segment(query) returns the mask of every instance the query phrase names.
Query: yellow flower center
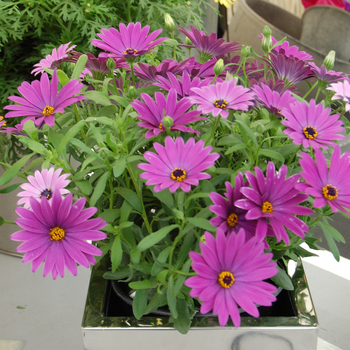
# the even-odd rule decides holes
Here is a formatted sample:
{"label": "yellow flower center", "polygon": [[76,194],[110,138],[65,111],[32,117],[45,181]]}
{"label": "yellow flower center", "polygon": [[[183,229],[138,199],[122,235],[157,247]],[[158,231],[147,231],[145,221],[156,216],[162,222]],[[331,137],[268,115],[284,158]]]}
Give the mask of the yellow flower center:
{"label": "yellow flower center", "polygon": [[52,196],[52,191],[50,189],[46,189],[42,191],[40,195],[40,198],[44,196],[46,199],[50,199]]}
{"label": "yellow flower center", "polygon": [[163,125],[161,122],[158,127],[159,129],[164,130]]}
{"label": "yellow flower center", "polygon": [[265,213],[272,213],[273,211],[273,207],[271,203],[267,201],[265,201],[262,205],[262,212]]}
{"label": "yellow flower center", "polygon": [[332,184],[328,184],[322,188],[322,192],[324,197],[328,200],[333,200],[337,198],[338,196],[338,191],[335,186],[330,185]]}
{"label": "yellow flower center", "polygon": [[237,224],[238,220],[238,216],[236,214],[232,213],[227,217],[227,223],[230,227],[234,227]]}
{"label": "yellow flower center", "polygon": [[50,116],[54,111],[54,107],[50,106],[47,106],[43,109],[42,114],[45,116]]}
{"label": "yellow flower center", "polygon": [[176,181],[179,182],[183,182],[186,178],[186,171],[180,168],[175,168],[171,173],[171,178]]}
{"label": "yellow flower center", "polygon": [[303,132],[305,137],[308,139],[312,140],[316,139],[317,135],[317,132],[315,128],[311,126],[306,126],[308,127],[303,128]]}
{"label": "yellow flower center", "polygon": [[49,233],[51,237],[51,240],[60,241],[65,237],[65,233],[64,229],[61,228],[57,226],[53,228],[51,228]]}
{"label": "yellow flower center", "polygon": [[124,52],[124,53],[129,55],[133,55],[137,53],[137,50],[135,49],[130,48],[126,48]]}
{"label": "yellow flower center", "polygon": [[220,273],[218,277],[218,282],[220,285],[222,287],[227,289],[231,287],[233,284],[235,280],[233,275],[231,272],[227,271],[224,271]]}
{"label": "yellow flower center", "polygon": [[226,100],[222,99],[216,99],[214,102],[214,106],[221,109],[225,109],[227,105],[228,104]]}

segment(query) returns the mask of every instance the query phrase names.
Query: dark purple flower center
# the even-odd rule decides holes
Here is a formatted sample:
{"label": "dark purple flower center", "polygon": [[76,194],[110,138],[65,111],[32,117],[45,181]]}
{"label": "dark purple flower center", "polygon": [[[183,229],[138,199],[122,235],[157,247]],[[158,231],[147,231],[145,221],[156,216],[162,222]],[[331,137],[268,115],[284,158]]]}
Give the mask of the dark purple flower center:
{"label": "dark purple flower center", "polygon": [[175,168],[171,173],[171,178],[176,181],[179,182],[183,182],[186,178],[186,171],[180,168]]}
{"label": "dark purple flower center", "polygon": [[129,55],[133,55],[137,53],[137,50],[135,49],[130,48],[126,48],[124,52],[124,53]]}
{"label": "dark purple flower center", "polygon": [[265,201],[262,205],[262,213],[272,213],[273,211],[273,207],[271,203],[267,201]]}
{"label": "dark purple flower center", "polygon": [[42,112],[43,115],[46,116],[50,116],[54,111],[54,107],[50,106],[45,106],[45,107]]}
{"label": "dark purple flower center", "polygon": [[51,236],[51,240],[60,241],[65,237],[65,230],[57,226],[55,227],[50,229],[49,235]]}
{"label": "dark purple flower center", "polygon": [[228,103],[227,102],[226,100],[222,99],[216,99],[214,102],[214,106],[221,109],[225,109],[226,108]]}
{"label": "dark purple flower center", "polygon": [[40,195],[40,199],[42,197],[46,197],[44,198],[48,199],[52,198],[52,191],[50,189],[46,189],[42,191]]}
{"label": "dark purple flower center", "polygon": [[322,192],[324,197],[328,200],[333,200],[337,198],[338,196],[338,191],[335,186],[330,185],[332,184],[328,184],[322,188]]}
{"label": "dark purple flower center", "polygon": [[232,213],[227,217],[227,223],[230,227],[234,227],[237,224],[238,220],[238,216],[236,214]]}
{"label": "dark purple flower center", "polygon": [[303,132],[306,138],[309,139],[313,140],[316,139],[317,135],[317,132],[315,128],[311,126],[306,126],[308,127],[303,128]]}
{"label": "dark purple flower center", "polygon": [[227,271],[223,271],[219,274],[218,278],[218,282],[220,286],[227,289],[231,287],[233,284],[235,280],[233,275],[231,272]]}

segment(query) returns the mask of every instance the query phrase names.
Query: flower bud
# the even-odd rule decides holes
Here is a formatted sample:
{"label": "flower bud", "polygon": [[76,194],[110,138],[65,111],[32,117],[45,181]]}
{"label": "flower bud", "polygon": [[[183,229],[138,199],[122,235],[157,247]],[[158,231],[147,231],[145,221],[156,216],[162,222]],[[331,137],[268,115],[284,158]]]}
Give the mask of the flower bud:
{"label": "flower bud", "polygon": [[167,116],[163,118],[162,125],[163,123],[164,128],[169,128],[173,126],[174,122],[172,118],[168,116]]}
{"label": "flower bud", "polygon": [[225,66],[224,68],[224,63],[223,59],[219,59],[215,64],[213,70],[214,68],[214,73],[216,77],[220,75],[224,70]]}
{"label": "flower bud", "polygon": [[166,29],[170,32],[174,32],[175,28],[175,24],[171,16],[169,15],[171,14],[166,13],[164,17],[165,25]]}
{"label": "flower bud", "polygon": [[128,96],[130,99],[134,99],[137,98],[138,95],[136,89],[132,86],[130,86],[128,92]]}
{"label": "flower bud", "polygon": [[265,37],[267,38],[271,36],[272,34],[271,29],[266,25],[265,25],[263,30],[262,33],[264,36]]}
{"label": "flower bud", "polygon": [[329,70],[333,69],[335,61],[335,51],[333,50],[331,50],[325,58],[323,62],[323,63],[328,71]]}
{"label": "flower bud", "polygon": [[265,37],[262,40],[262,48],[264,52],[270,52],[273,46],[273,44],[271,36],[267,37],[263,36]]}
{"label": "flower bud", "polygon": [[241,54],[244,57],[248,57],[250,53],[250,48],[252,47],[248,46],[242,45]]}
{"label": "flower bud", "polygon": [[187,36],[185,39],[185,44],[188,45],[193,45],[193,44],[189,38]]}
{"label": "flower bud", "polygon": [[109,57],[107,60],[106,64],[107,68],[111,70],[112,71],[114,70],[116,66],[116,62],[115,61],[113,58]]}

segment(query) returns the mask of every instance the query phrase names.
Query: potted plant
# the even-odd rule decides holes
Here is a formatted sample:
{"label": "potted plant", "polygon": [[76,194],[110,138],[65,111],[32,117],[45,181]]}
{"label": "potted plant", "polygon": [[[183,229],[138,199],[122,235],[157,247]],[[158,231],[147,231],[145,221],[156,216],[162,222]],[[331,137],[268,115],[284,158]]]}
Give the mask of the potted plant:
{"label": "potted plant", "polygon": [[[44,263],[44,276],[63,277],[66,269],[75,276],[78,264],[86,267],[96,264],[88,300],[94,297],[106,279],[118,280],[131,291],[134,318],[122,318],[125,328],[142,327],[144,316],[163,306],[172,314],[165,320],[152,317],[151,324],[175,328],[182,333],[188,333],[194,314],[214,314],[200,321],[201,326],[211,324],[214,315],[219,325],[239,327],[241,323],[240,308],[251,316],[243,325],[259,324],[259,305],[268,308],[276,301],[278,287],[301,292],[298,297],[289,297],[298,303],[308,294],[298,257],[313,255],[299,245],[305,242],[310,248],[319,249],[312,233],[317,226],[323,230],[336,259],[339,255],[334,240],[342,241],[342,236],[329,223],[334,212],[340,211],[348,218],[349,153],[342,155],[336,142],[343,138],[350,125],[344,115],[349,108],[348,97],[349,82],[343,73],[331,71],[335,54],[330,54],[321,67],[315,66],[310,55],[284,41],[276,42],[266,27],[261,37],[265,56],[259,56],[249,47],[217,38],[216,34],[207,35],[193,27],[179,30],[187,37],[185,45],[160,36],[161,30],[151,31],[139,22],[102,30],[91,44],[104,51],[96,57],[90,53],[78,53],[67,44],[57,49],[64,58],[50,57],[36,65],[40,78],[31,83],[23,82],[17,91],[22,95],[9,97],[17,104],[5,106],[7,125],[2,130],[13,134],[33,152],[9,167],[0,180],[0,185],[5,186],[19,173],[26,181],[18,184],[21,188],[17,209],[19,230],[11,236],[13,240],[23,242],[17,250],[24,253],[23,262],[31,262],[33,272]],[[313,335],[309,349],[316,347],[317,324],[312,304],[309,298],[307,305],[300,306],[295,321],[296,330],[306,323]],[[179,62],[171,58],[158,62],[156,47],[168,45],[172,56],[178,46],[199,50],[200,63],[191,57]],[[317,96],[308,103],[298,92],[296,85],[305,82]],[[26,163],[39,154],[35,162],[42,170],[26,171]],[[102,314],[94,319],[102,330],[111,321]],[[64,70],[64,60],[75,65],[70,76]],[[20,124],[10,126],[11,117],[25,117]],[[166,17],[169,32],[176,30],[171,17]],[[87,303],[86,316],[91,316],[95,305]],[[289,320],[279,317],[282,333]],[[271,326],[275,322],[267,318],[260,325]],[[13,186],[2,188],[3,193],[13,190]],[[57,58],[62,65],[56,68]]]}

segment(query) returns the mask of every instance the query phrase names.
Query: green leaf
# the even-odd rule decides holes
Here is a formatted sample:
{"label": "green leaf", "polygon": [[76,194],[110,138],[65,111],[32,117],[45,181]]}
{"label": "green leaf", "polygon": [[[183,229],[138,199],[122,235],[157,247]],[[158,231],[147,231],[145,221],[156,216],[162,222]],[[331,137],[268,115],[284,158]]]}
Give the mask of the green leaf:
{"label": "green leaf", "polygon": [[155,197],[165,204],[170,208],[174,208],[174,200],[173,196],[170,192],[168,188],[159,192],[154,192],[153,195]]}
{"label": "green leaf", "polygon": [[151,288],[151,282],[148,280],[144,280],[142,281],[130,282],[129,285],[130,288],[133,289],[137,290],[140,289],[147,289]]}
{"label": "green leaf", "polygon": [[[187,278],[187,276],[183,275],[179,275],[177,278],[176,282],[174,287],[172,296],[175,297],[177,297],[182,287],[184,282]],[[184,265],[181,271],[187,273],[189,270],[192,263],[192,259],[188,259]]]}
{"label": "green leaf", "polygon": [[130,252],[130,256],[132,263],[137,264],[140,262],[141,256],[141,252],[135,249],[132,249]]}
{"label": "green leaf", "polygon": [[147,307],[147,299],[148,293],[146,289],[140,289],[136,291],[134,301],[133,299],[132,307],[134,316],[138,319],[140,319],[143,315]]}
{"label": "green leaf", "polygon": [[36,141],[38,141],[38,137],[37,132],[38,134],[38,129],[37,127],[32,120],[29,120],[25,122],[23,126],[23,130],[28,136]]}
{"label": "green leaf", "polygon": [[86,63],[87,63],[88,57],[86,54],[82,54],[84,55],[81,55],[75,65],[73,73],[71,78],[74,79],[78,79],[82,72],[85,67]]}
{"label": "green leaf", "polygon": [[76,146],[82,150],[83,151],[95,157],[99,160],[103,162],[104,162],[103,158],[102,158],[95,152],[90,148],[84,144],[84,143],[77,139],[72,139],[71,138],[70,143]]}
{"label": "green leaf", "polygon": [[203,198],[209,198],[209,193],[196,193],[190,196],[186,199],[185,204],[186,204],[192,200],[192,199]]}
{"label": "green leaf", "polygon": [[100,215],[100,217],[104,220],[109,223],[113,223],[116,219],[120,217],[120,209],[105,209]]}
{"label": "green leaf", "polygon": [[118,159],[114,162],[113,167],[113,173],[115,178],[119,177],[124,171],[126,167],[126,158],[124,157],[125,158]]}
{"label": "green leaf", "polygon": [[328,229],[324,222],[319,222],[319,226],[320,225],[322,229],[328,245],[335,259],[339,262],[340,260],[340,254],[335,242],[332,234],[330,230],[328,230]]}
{"label": "green leaf", "polygon": [[195,218],[188,218],[185,220],[192,224],[198,227],[208,231],[210,232],[214,232],[216,231],[216,227],[212,225],[211,225],[209,221],[201,218],[197,218],[193,217]]}
{"label": "green leaf", "polygon": [[120,236],[116,236],[112,245],[111,252],[112,272],[115,272],[116,270],[119,266],[122,260],[123,252],[121,243]]}
{"label": "green leaf", "polygon": [[29,159],[36,153],[32,153],[28,155],[23,157],[19,160],[12,166],[4,172],[4,173],[0,178],[0,185],[5,185],[15,178],[15,177],[22,167],[24,167]]}
{"label": "green leaf", "polygon": [[225,155],[226,155],[230,154],[239,150],[246,149],[247,147],[247,145],[245,144],[240,144],[233,146],[228,149],[225,153]]}
{"label": "green leaf", "polygon": [[81,181],[75,181],[76,186],[78,187],[80,191],[86,195],[90,195],[93,189],[92,186],[88,180],[85,180]]}
{"label": "green leaf", "polygon": [[278,266],[277,265],[278,270],[278,274],[271,278],[271,280],[277,284],[279,286],[287,290],[294,290],[294,287],[292,282],[290,278],[285,271]]}
{"label": "green leaf", "polygon": [[333,227],[325,221],[324,220],[321,224],[323,227],[327,229],[332,236],[337,242],[346,243],[344,238],[339,231],[338,231]]}
{"label": "green leaf", "polygon": [[68,76],[63,71],[59,69],[56,70],[59,81],[62,86],[66,85],[70,80]]}
{"label": "green leaf", "polygon": [[109,98],[108,98],[104,92],[96,91],[88,91],[83,94],[85,95],[87,100],[91,100],[96,103],[104,106],[108,106],[112,104],[112,103]]}
{"label": "green leaf", "polygon": [[171,38],[168,39],[163,41],[162,43],[170,46],[178,46],[178,44],[177,40],[173,39],[169,39]]}
{"label": "green leaf", "polygon": [[155,261],[155,262],[152,267],[151,274],[153,276],[154,276],[158,275],[163,268],[163,266],[162,266],[166,261],[172,249],[172,247],[171,246],[166,248],[161,252],[160,253]]}
{"label": "green leaf", "polygon": [[107,180],[108,180],[109,174],[109,172],[105,172],[100,178],[98,181],[90,200],[90,206],[94,207],[97,201],[102,195],[105,189]]}
{"label": "green leaf", "polygon": [[177,319],[173,318],[174,327],[182,334],[187,334],[189,330],[191,324],[191,320],[192,318],[189,311],[188,305],[185,299],[177,299],[177,305],[178,315]]}
{"label": "green leaf", "polygon": [[85,121],[82,120],[70,128],[69,129],[67,133],[66,133],[61,141],[58,151],[57,150],[58,154],[62,154],[61,153],[65,148],[70,140],[73,139],[76,134],[79,133],[84,126],[85,125]]}
{"label": "green leaf", "polygon": [[253,143],[255,148],[257,149],[258,148],[258,144],[256,138],[256,137],[252,131],[243,121],[239,120],[236,119],[236,121],[239,125],[240,130],[242,134],[243,139],[245,136],[246,135],[251,139]]}
{"label": "green leaf", "polygon": [[51,153],[46,149],[46,147],[45,146],[38,142],[37,142],[32,139],[28,137],[20,137],[19,135],[19,141],[25,145],[30,149],[36,153],[43,155],[47,155]]}
{"label": "green leaf", "polygon": [[141,202],[139,198],[135,192],[129,189],[123,187],[119,187],[115,189],[117,193],[121,195],[135,210],[142,213],[143,209],[142,203]]}
{"label": "green leaf", "polygon": [[271,150],[265,149],[260,149],[259,151],[259,155],[260,155],[270,158],[278,160],[283,163],[284,163],[284,158],[281,154]]}
{"label": "green leaf", "polygon": [[111,272],[109,271],[105,273],[104,273],[103,277],[106,279],[115,280],[119,280],[128,277],[130,274],[130,268],[128,267],[124,267],[126,268],[119,269],[119,270],[115,272]]}
{"label": "green leaf", "polygon": [[179,225],[172,225],[161,228],[160,230],[159,230],[142,239],[139,243],[137,247],[137,249],[141,252],[153,246],[160,241],[165,238],[167,234],[176,228],[179,228]]}
{"label": "green leaf", "polygon": [[168,306],[172,316],[175,320],[178,316],[178,312],[176,308],[177,301],[177,297],[173,298],[173,291],[174,285],[173,278],[172,274],[169,278],[168,282],[167,297]]}
{"label": "green leaf", "polygon": [[147,306],[146,311],[145,309],[144,314],[148,314],[152,312],[158,308],[162,303],[164,296],[165,298],[164,294],[161,294],[155,293],[150,302]]}
{"label": "green leaf", "polygon": [[112,100],[116,101],[117,103],[125,108],[129,106],[130,103],[129,102],[126,98],[116,95],[111,95],[109,98]]}
{"label": "green leaf", "polygon": [[0,194],[6,194],[11,192],[15,190],[20,184],[21,186],[21,183],[17,183],[6,187],[0,188]]}

